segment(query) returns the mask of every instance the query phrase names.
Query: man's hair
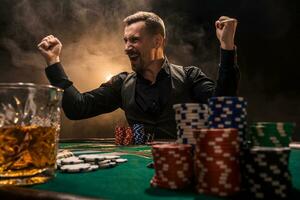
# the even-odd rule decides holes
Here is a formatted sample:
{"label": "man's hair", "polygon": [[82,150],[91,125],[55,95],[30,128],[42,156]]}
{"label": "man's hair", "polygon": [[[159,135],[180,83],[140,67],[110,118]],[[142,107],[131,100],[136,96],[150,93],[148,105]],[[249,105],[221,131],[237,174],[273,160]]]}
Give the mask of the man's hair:
{"label": "man's hair", "polygon": [[154,35],[157,34],[161,34],[165,39],[166,35],[165,26],[163,21],[159,16],[154,13],[150,12],[139,11],[125,18],[123,21],[126,26],[128,26],[132,24],[140,21],[144,21],[146,26],[147,32]]}

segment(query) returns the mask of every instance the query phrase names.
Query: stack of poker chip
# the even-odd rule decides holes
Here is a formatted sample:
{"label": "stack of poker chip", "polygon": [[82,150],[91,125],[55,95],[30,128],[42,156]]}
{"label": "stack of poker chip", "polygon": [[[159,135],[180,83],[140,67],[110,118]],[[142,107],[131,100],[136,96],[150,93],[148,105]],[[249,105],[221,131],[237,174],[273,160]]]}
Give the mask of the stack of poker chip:
{"label": "stack of poker chip", "polygon": [[150,183],[152,187],[157,187],[169,189],[180,189],[188,187],[191,183],[193,178],[193,167],[192,150],[192,146],[187,144],[159,144],[152,146],[152,153],[154,162],[155,174],[152,179]]}
{"label": "stack of poker chip", "polygon": [[206,104],[190,103],[186,103],[184,104],[177,104],[173,105],[173,107],[175,111],[175,119],[177,126],[177,141],[178,143],[189,144],[195,145],[196,142],[193,136],[193,132],[196,130],[203,128],[207,128],[208,112],[208,107]]}
{"label": "stack of poker chip", "polygon": [[98,154],[85,154],[78,156],[74,156],[66,158],[57,159],[56,166],[56,168],[65,173],[77,173],[95,171],[99,169],[106,168],[111,168],[116,166],[117,164],[127,162],[127,159],[119,158],[121,157],[116,155]]}
{"label": "stack of poker chip", "polygon": [[294,132],[295,125],[294,123],[280,122],[257,122],[255,123],[254,123],[250,126],[252,142],[254,146],[275,147],[288,147],[291,140],[292,133]]}
{"label": "stack of poker chip", "polygon": [[55,158],[60,159],[71,157],[75,156],[74,155],[71,151],[67,150],[59,150],[58,154],[57,152],[57,157]]}
{"label": "stack of poker chip", "polygon": [[246,143],[247,118],[247,113],[246,109],[247,107],[247,103],[243,97],[213,97],[208,100],[209,104],[209,110],[208,127],[211,128],[234,128],[238,129],[239,137],[240,137],[240,141],[242,144]]}
{"label": "stack of poker chip", "polygon": [[115,129],[115,144],[118,145],[129,145],[133,143],[133,135],[131,127],[116,126]]}
{"label": "stack of poker chip", "polygon": [[246,169],[246,178],[248,191],[253,199],[288,199],[292,186],[291,181],[291,175],[288,168],[288,165],[290,149],[287,147],[279,147],[275,148],[267,147],[253,147],[247,152]]}
{"label": "stack of poker chip", "polygon": [[210,195],[225,196],[233,195],[240,191],[241,177],[240,171],[239,156],[239,140],[238,133],[237,129],[229,129],[202,129],[194,133],[196,140],[196,145],[194,155],[194,167],[196,183],[196,188],[197,192]]}
{"label": "stack of poker chip", "polygon": [[125,132],[124,127],[120,126],[116,126],[115,129],[115,144],[118,145],[123,145],[124,135],[125,137]]}
{"label": "stack of poker chip", "polygon": [[133,127],[132,128],[133,132],[134,144],[138,145],[145,144],[146,142],[146,136],[144,126],[143,124],[133,124]]}
{"label": "stack of poker chip", "polygon": [[124,128],[124,134],[125,136],[124,135],[123,145],[129,145],[133,143],[133,133],[131,127],[128,127]]}

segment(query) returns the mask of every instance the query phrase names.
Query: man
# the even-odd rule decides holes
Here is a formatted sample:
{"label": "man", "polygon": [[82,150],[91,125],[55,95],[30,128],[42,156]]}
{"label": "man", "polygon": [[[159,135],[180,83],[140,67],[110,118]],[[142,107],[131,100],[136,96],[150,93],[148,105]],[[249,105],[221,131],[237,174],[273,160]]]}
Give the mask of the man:
{"label": "man", "polygon": [[62,104],[65,114],[69,119],[76,120],[88,118],[104,113],[110,112],[118,108],[122,108],[125,112],[126,117],[129,124],[140,123],[145,125],[146,131],[154,132],[156,138],[176,138],[176,125],[172,105],[178,103],[184,103],[193,102],[206,103],[208,98],[214,95],[221,96],[232,96],[236,95],[239,76],[239,71],[235,63],[235,50],[234,37],[237,24],[237,20],[222,16],[215,24],[216,28],[216,34],[221,46],[221,59],[218,79],[216,84],[196,67],[184,67],[170,64],[164,53],[166,41],[166,36],[164,23],[160,17],[153,13],[147,12],[138,12],[124,19],[125,28],[124,32],[125,52],[129,57],[133,71],[132,73],[123,72],[115,76],[108,82],[103,84],[98,88],[89,92],[81,93],[76,89],[66,75],[60,62],[60,53],[63,46],[58,39],[51,35],[44,38],[38,46],[40,51],[47,63],[46,74],[51,84],[64,89]]}

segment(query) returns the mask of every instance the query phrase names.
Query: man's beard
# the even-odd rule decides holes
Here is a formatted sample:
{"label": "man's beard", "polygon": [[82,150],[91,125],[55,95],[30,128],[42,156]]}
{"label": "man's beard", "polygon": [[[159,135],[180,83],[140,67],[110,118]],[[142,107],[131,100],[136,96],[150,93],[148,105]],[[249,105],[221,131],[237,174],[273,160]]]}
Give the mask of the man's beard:
{"label": "man's beard", "polygon": [[139,56],[138,60],[139,58],[139,61],[135,63],[131,63],[132,70],[137,73],[141,73],[143,71],[144,67],[144,62]]}

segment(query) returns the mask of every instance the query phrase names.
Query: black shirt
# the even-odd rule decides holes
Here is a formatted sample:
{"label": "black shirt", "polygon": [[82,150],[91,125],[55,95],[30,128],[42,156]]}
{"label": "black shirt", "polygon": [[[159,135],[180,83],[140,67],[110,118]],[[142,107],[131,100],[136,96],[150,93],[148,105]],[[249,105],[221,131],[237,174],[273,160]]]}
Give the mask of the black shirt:
{"label": "black shirt", "polygon": [[[63,109],[67,118],[75,120],[89,118],[104,113],[110,112],[118,108],[122,107],[121,87],[123,82],[129,73],[123,72],[115,76],[109,81],[103,84],[98,88],[87,92],[81,93],[74,87],[73,83],[69,80],[62,67],[61,63],[56,63],[46,68],[46,74],[51,84],[64,89],[62,104]],[[235,51],[221,50],[220,51],[220,62],[218,79],[216,84],[201,71],[200,68],[194,67],[185,67],[185,72],[187,76],[187,80],[192,86],[192,94],[194,100],[200,103],[205,103],[205,100],[214,95],[217,96],[233,96],[237,95],[237,90],[239,78],[239,71],[235,61]],[[154,116],[159,115],[168,100],[171,86],[168,65],[168,61],[166,58],[161,70],[157,76],[156,82],[152,85],[149,80],[144,79],[141,75],[137,74],[135,98],[137,104],[144,112]]]}

